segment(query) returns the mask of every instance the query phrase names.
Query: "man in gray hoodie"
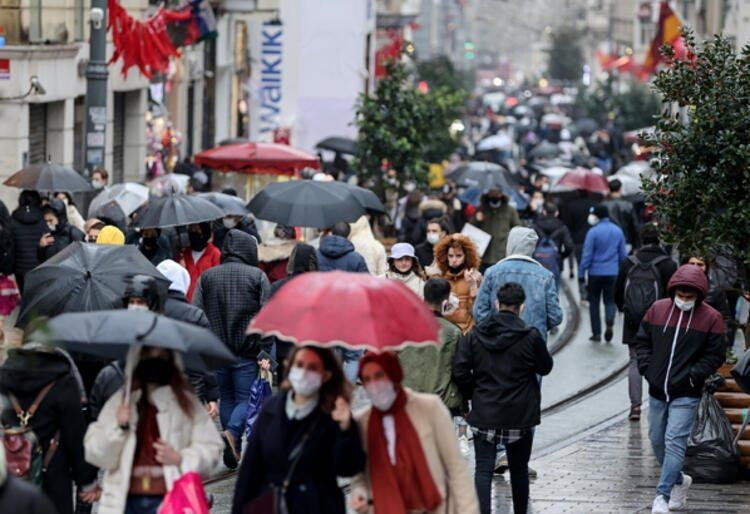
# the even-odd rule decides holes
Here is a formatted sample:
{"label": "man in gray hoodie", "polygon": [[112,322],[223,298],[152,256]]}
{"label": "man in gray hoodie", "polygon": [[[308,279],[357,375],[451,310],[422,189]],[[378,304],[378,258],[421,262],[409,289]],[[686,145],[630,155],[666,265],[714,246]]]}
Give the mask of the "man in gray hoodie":
{"label": "man in gray hoodie", "polygon": [[548,331],[562,322],[562,311],[559,300],[556,282],[553,274],[531,257],[537,245],[538,236],[534,230],[526,227],[513,227],[509,233],[506,249],[506,257],[489,268],[485,273],[483,281],[475,301],[473,311],[476,324],[490,317],[495,310],[494,305],[498,290],[505,284],[512,282],[520,284],[523,288],[526,296],[525,309],[520,317],[529,325],[535,327],[546,341]]}

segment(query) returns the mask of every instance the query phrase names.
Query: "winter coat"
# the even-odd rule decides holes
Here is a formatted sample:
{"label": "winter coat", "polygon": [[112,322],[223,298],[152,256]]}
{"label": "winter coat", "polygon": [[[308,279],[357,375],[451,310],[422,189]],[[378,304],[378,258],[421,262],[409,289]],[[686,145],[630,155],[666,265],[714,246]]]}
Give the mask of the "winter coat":
{"label": "winter coat", "polygon": [[39,262],[37,251],[41,237],[48,229],[43,220],[41,208],[34,205],[19,206],[13,213],[8,228],[13,246],[13,272],[21,290],[23,286],[23,280],[26,273],[37,266]]}
{"label": "winter coat", "polygon": [[411,243],[415,247],[420,245],[426,241],[426,229],[430,220],[441,218],[446,215],[448,208],[446,204],[441,200],[435,199],[427,199],[422,201],[419,207],[420,216],[410,228],[410,232],[407,235],[406,241]]}
{"label": "winter coat", "polygon": [[209,242],[202,253],[197,262],[194,262],[191,248],[189,247],[182,249],[178,257],[178,261],[182,261],[190,276],[190,285],[186,295],[189,300],[192,301],[195,288],[200,277],[205,271],[221,264],[221,253],[218,248]]}
{"label": "winter coat", "polygon": [[[58,512],[53,504],[48,497],[32,484],[20,478],[10,475],[9,474],[0,486],[0,512],[18,514],[57,514]],[[5,465],[4,461],[0,465]]]}
{"label": "winter coat", "polygon": [[41,264],[61,251],[74,241],[85,241],[85,235],[82,231],[74,227],[68,223],[64,202],[58,199],[54,199],[50,201],[49,205],[55,212],[58,219],[58,223],[55,230],[51,232],[46,228],[45,233],[49,232],[55,238],[52,244],[45,247],[38,246],[39,242],[37,240],[37,259]]}
{"label": "winter coat", "polygon": [[488,318],[494,313],[498,289],[507,283],[512,282],[519,283],[523,288],[526,296],[525,307],[521,317],[529,325],[535,327],[546,342],[548,330],[560,324],[563,316],[554,275],[531,257],[538,241],[538,237],[532,229],[516,228],[510,235],[507,249],[508,257],[486,270],[482,284],[474,304],[474,317],[477,323]]}
{"label": "winter coat", "polygon": [[[245,216],[233,229],[242,231],[256,238],[259,245],[262,242],[254,219],[249,216]],[[212,224],[213,236],[213,244],[219,249],[223,248],[224,239],[229,230],[223,224],[222,220],[217,220]]]}
{"label": "winter coat", "polygon": [[612,198],[602,203],[607,207],[611,221],[620,227],[624,234],[627,243],[636,248],[640,245],[639,238],[639,222],[632,203],[622,198]]}
{"label": "winter coat", "polygon": [[560,208],[560,217],[564,224],[569,228],[573,241],[577,245],[583,245],[586,235],[590,227],[587,220],[591,208],[599,203],[590,196],[579,196],[568,201],[562,204]]}
{"label": "winter coat", "polygon": [[89,417],[91,421],[95,421],[98,417],[104,405],[110,397],[116,393],[122,386],[124,382],[124,374],[122,362],[117,361],[113,361],[102,368],[97,375],[90,392],[88,405]]}
{"label": "winter coat", "polygon": [[287,269],[288,261],[293,249],[296,245],[296,241],[280,240],[276,240],[267,242],[259,245],[258,252],[259,268],[265,272],[271,284],[287,276]]}
{"label": "winter coat", "polygon": [[453,313],[446,315],[446,319],[459,327],[463,333],[469,332],[474,323],[474,318],[473,311],[475,299],[471,294],[471,287],[469,282],[465,277],[465,270],[461,270],[459,273],[455,274],[449,271],[441,276],[450,283],[452,293],[458,297],[459,301],[459,306]]}
{"label": "winter coat", "polygon": [[196,288],[193,303],[204,311],[209,322],[211,329],[227,346],[238,357],[256,358],[259,348],[257,336],[246,336],[245,331],[251,319],[260,309],[270,295],[270,284],[264,272],[257,267],[257,245],[253,237],[241,231],[232,230],[226,236],[222,250],[222,264],[208,270],[201,275]]}
{"label": "winter coat", "polygon": [[533,226],[538,235],[540,240],[546,237],[551,238],[557,248],[559,265],[573,252],[575,247],[570,231],[566,225],[558,218],[553,216],[544,216],[537,219]]}
{"label": "winter coat", "polygon": [[[618,275],[615,284],[615,302],[621,313],[624,309],[625,286],[628,280],[628,273],[632,268],[634,264],[628,257],[621,262]],[[677,269],[677,265],[673,259],[669,258],[659,262],[656,266],[660,279],[660,289],[663,293],[662,298],[668,297],[667,288],[669,280],[672,275]],[[641,262],[645,264],[650,262],[656,258],[663,256],[669,257],[669,254],[661,247],[657,245],[646,245],[637,250],[634,255]],[[625,317],[623,320],[623,344],[634,344],[639,325],[629,323]]]}
{"label": "winter coat", "polygon": [[425,281],[418,275],[412,271],[408,275],[403,275],[393,271],[389,270],[382,276],[385,278],[399,281],[405,285],[421,299],[423,299]]}
{"label": "winter coat", "polygon": [[329,235],[322,238],[317,253],[318,262],[320,271],[331,271],[336,270],[352,272],[367,272],[369,271],[363,257],[355,251],[354,246],[350,241],[343,237],[335,235]]}
{"label": "winter coat", "polygon": [[[670,297],[655,302],[644,316],[636,337],[636,350],[639,370],[649,383],[649,395],[666,402],[679,397],[700,397],[705,379],[717,370],[724,361],[726,346],[723,332],[724,324],[721,314],[703,301],[707,292],[707,280],[702,270],[695,266],[686,265],[679,268],[671,277],[668,287]],[[688,286],[699,291],[698,302],[690,312],[684,312],[676,308],[673,298],[678,286]]]}
{"label": "winter coat", "polygon": [[315,248],[310,245],[303,243],[298,243],[293,251],[287,266],[287,276],[271,285],[271,297],[286,283],[297,275],[311,271],[317,271],[318,267],[317,254]]}
{"label": "winter coat", "polygon": [[627,256],[627,250],[622,229],[607,218],[603,218],[594,226],[590,229],[586,235],[583,251],[583,256],[579,266],[579,279],[585,277],[587,271],[589,276],[618,276],[620,264]]}
{"label": "winter coat", "polygon": [[460,342],[454,359],[453,378],[466,398],[471,398],[472,409],[467,418],[468,424],[483,429],[517,429],[534,427],[540,423],[541,392],[537,375],[548,375],[554,364],[544,341],[537,329],[524,323],[520,317],[509,311],[496,311],[488,318],[478,323]]}
{"label": "winter coat", "polygon": [[[116,418],[116,412],[122,401],[122,393],[118,392],[106,402],[98,419],[89,426],[85,436],[85,459],[103,470],[102,495],[98,505],[98,514],[121,514],[125,510],[136,447],[136,429],[138,421],[138,411],[137,404],[143,392],[138,388],[130,394],[130,430],[124,430],[119,427]],[[214,423],[194,395],[190,395],[193,405],[192,418],[182,411],[170,386],[160,386],[151,393],[150,400],[157,410],[156,416],[160,437],[178,451],[183,459],[180,466],[162,466],[168,490],[181,475],[189,471],[195,471],[205,476],[214,469],[223,448],[223,443]]]}
{"label": "winter coat", "polygon": [[[419,438],[426,461],[434,482],[444,502],[430,514],[475,514],[479,512],[475,487],[466,462],[460,452],[451,415],[437,395],[419,393],[405,387],[407,398],[405,409]],[[368,425],[372,407],[370,406],[354,415],[360,434],[361,440],[366,443],[368,439]],[[354,479],[351,488],[354,494],[361,494],[368,499],[372,496],[367,472]],[[369,513],[375,512],[370,508]]]}
{"label": "winter coat", "polygon": [[381,276],[388,270],[386,250],[382,243],[375,238],[372,232],[369,222],[365,216],[361,216],[355,223],[351,224],[351,231],[349,239],[357,252],[364,258],[367,268],[372,275]]}
{"label": "winter coat", "polygon": [[59,445],[43,477],[42,489],[56,507],[60,514],[73,513],[73,481],[80,487],[93,483],[96,478],[96,469],[85,462],[83,441],[86,424],[82,407],[80,388],[72,372],[70,363],[65,356],[54,352],[19,348],[10,350],[7,361],[0,368],[0,390],[3,394],[14,393],[24,411],[30,407],[40,390],[54,380],[55,384],[48,392],[30,422],[45,454],[55,434],[60,431]]}
{"label": "winter coat", "polygon": [[425,240],[425,241],[415,247],[415,254],[420,263],[423,268],[426,268],[434,263],[434,246]]}
{"label": "winter coat", "polygon": [[174,253],[171,248],[168,237],[165,235],[160,235],[157,239],[157,246],[151,250],[147,250],[143,245],[142,242],[136,240],[140,251],[154,266],[158,266],[163,260],[172,259]]}
{"label": "winter coat", "polygon": [[353,421],[347,431],[342,432],[336,422],[318,408],[301,420],[289,420],[285,408],[288,391],[280,391],[267,400],[260,413],[245,452],[236,482],[232,513],[241,514],[246,504],[270,488],[272,484],[280,485],[288,473],[289,455],[317,418],[316,423],[304,447],[301,457],[291,478],[286,497],[290,514],[342,514],[346,512],[343,494],[338,486],[336,477],[350,477],[362,471],[365,465],[365,457],[356,426]]}
{"label": "winter coat", "polygon": [[448,409],[457,410],[462,407],[463,401],[457,386],[452,379],[452,365],[459,341],[463,335],[460,328],[442,317],[439,313],[435,313],[440,325],[440,346],[436,347],[432,345],[410,346],[398,351],[397,355],[404,371],[404,378],[402,385],[418,392],[438,395]]}
{"label": "winter coat", "polygon": [[493,236],[482,258],[482,263],[488,265],[492,265],[506,257],[506,248],[508,235],[511,229],[522,224],[516,209],[509,205],[507,202],[496,209],[485,207],[480,211],[483,215],[482,222],[478,220],[476,214],[470,223]]}
{"label": "winter coat", "polygon": [[85,221],[75,206],[70,204],[66,204],[66,216],[69,224],[72,226],[85,233]]}

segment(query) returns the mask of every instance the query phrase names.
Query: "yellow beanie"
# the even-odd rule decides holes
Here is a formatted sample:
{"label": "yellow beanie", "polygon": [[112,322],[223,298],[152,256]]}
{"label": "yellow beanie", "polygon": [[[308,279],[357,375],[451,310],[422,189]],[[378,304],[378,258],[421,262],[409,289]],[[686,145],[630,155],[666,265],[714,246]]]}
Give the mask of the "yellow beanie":
{"label": "yellow beanie", "polygon": [[125,241],[124,234],[116,227],[111,225],[107,225],[102,228],[97,237],[96,244],[120,245],[124,245]]}

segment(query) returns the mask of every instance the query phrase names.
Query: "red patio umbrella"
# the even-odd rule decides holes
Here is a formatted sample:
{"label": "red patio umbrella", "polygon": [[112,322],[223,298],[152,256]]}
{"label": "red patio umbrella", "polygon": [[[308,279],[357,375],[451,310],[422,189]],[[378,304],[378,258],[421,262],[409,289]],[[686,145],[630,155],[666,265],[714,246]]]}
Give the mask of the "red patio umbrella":
{"label": "red patio umbrella", "polygon": [[352,349],[367,349],[372,351],[393,350],[412,345],[439,344],[439,324],[434,315],[414,293],[398,281],[375,277],[366,273],[333,272],[310,272],[293,279],[276,293],[254,318],[247,329],[247,334],[259,334],[276,337],[299,345],[342,346]]}
{"label": "red patio umbrella", "polygon": [[552,191],[557,192],[573,190],[585,190],[594,193],[609,193],[609,188],[608,183],[605,177],[597,174],[586,168],[577,168],[566,173],[561,177],[557,183],[553,186]]}
{"label": "red patio umbrella", "polygon": [[260,174],[293,175],[305,168],[319,169],[320,165],[318,157],[314,154],[282,144],[268,143],[243,142],[220,146],[198,153],[193,161],[198,165],[221,171],[234,171],[246,173]]}

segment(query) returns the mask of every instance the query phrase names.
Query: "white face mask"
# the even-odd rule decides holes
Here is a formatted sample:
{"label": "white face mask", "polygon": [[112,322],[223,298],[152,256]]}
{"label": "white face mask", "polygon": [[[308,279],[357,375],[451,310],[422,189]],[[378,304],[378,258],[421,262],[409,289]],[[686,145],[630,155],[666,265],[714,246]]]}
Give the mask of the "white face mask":
{"label": "white face mask", "polygon": [[598,217],[594,214],[593,213],[588,215],[587,221],[589,225],[595,225],[600,221]]}
{"label": "white face mask", "polygon": [[548,183],[543,183],[541,187],[541,191],[544,192],[548,192],[550,189],[550,184]]}
{"label": "white face mask", "polygon": [[441,309],[444,316],[453,314],[459,307],[460,303],[458,296],[451,292],[448,299],[444,301]]}
{"label": "white face mask", "polygon": [[317,372],[308,370],[298,367],[294,367],[289,371],[288,379],[295,394],[296,394],[308,397],[313,395],[318,392],[322,384],[322,374]]}
{"label": "white face mask", "polygon": [[695,307],[696,300],[692,300],[686,301],[679,298],[675,296],[674,300],[675,306],[683,312],[687,312],[691,310]]}
{"label": "white face mask", "polygon": [[54,232],[56,230],[57,224],[47,223],[47,226],[50,231],[50,232]]}
{"label": "white face mask", "polygon": [[104,183],[98,180],[92,180],[91,184],[94,189],[100,189],[104,187]]}
{"label": "white face mask", "polygon": [[235,228],[237,224],[237,221],[233,218],[223,218],[223,224],[225,228],[230,229]]}
{"label": "white face mask", "polygon": [[129,303],[127,309],[130,310],[134,310],[149,311],[148,306],[140,304],[136,304],[132,303],[130,305]]}
{"label": "white face mask", "polygon": [[426,236],[427,241],[432,245],[433,245],[437,244],[440,240],[440,235],[439,233],[429,232]]}
{"label": "white face mask", "polygon": [[371,382],[365,387],[366,392],[374,407],[381,411],[387,411],[393,404],[397,396],[397,393],[394,384],[389,380],[383,379]]}

